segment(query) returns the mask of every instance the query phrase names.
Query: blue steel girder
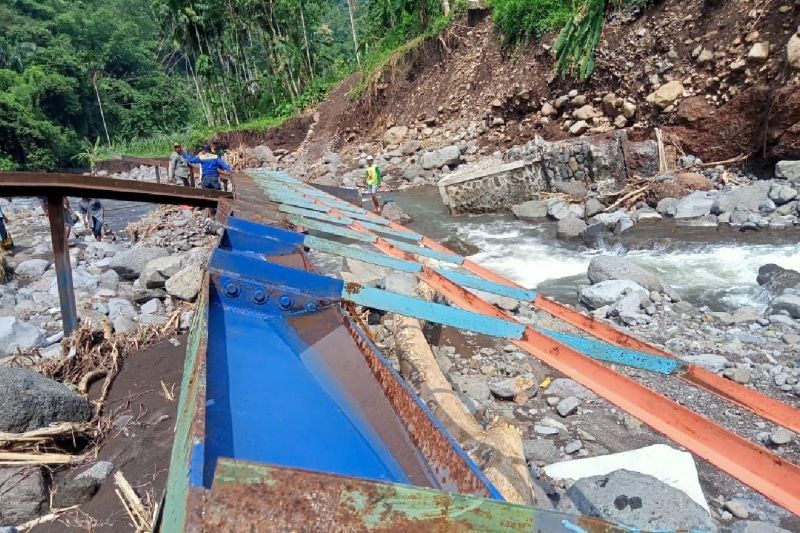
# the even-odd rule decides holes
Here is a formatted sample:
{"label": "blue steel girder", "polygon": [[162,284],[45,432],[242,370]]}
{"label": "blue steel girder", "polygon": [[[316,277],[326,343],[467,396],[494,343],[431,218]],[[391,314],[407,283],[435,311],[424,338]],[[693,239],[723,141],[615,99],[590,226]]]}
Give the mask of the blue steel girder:
{"label": "blue steel girder", "polygon": [[312,236],[306,236],[303,243],[310,248],[317,251],[357,260],[407,273],[416,273],[422,271],[422,266],[417,263],[394,258],[378,253],[373,252],[352,246]]}
{"label": "blue steel girder", "polygon": [[337,224],[349,225],[353,223],[353,219],[330,214],[325,212],[321,212],[297,207],[291,205],[283,204],[279,207],[279,211],[289,214],[315,219]]}
{"label": "blue steel girder", "polygon": [[442,268],[437,268],[433,268],[433,270],[454,282],[462,286],[487,292],[503,296],[525,302],[533,301],[536,297],[537,292],[527,289],[522,289],[489,281],[479,277],[458,270]]}
{"label": "blue steel girder", "polygon": [[304,218],[296,216],[288,216],[287,221],[295,225],[329,234],[354,240],[368,243],[372,243],[376,241],[376,236],[356,231],[344,227]]}
{"label": "blue steel girder", "polygon": [[443,253],[432,249],[406,243],[401,241],[385,238],[384,240],[395,247],[409,253],[453,264],[460,265],[464,262],[464,257],[455,254]]}

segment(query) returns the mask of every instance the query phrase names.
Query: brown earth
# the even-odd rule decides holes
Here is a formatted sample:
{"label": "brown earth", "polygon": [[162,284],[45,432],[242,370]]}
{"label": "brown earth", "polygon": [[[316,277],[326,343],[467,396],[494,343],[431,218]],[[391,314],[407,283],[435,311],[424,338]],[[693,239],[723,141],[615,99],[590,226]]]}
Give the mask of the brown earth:
{"label": "brown earth", "polygon": [[[181,336],[177,347],[167,341],[163,341],[145,350],[125,358],[122,368],[110,388],[105,412],[112,413],[115,426],[109,437],[97,451],[96,461],[111,461],[114,465],[114,472],[121,471],[143,501],[149,496],[154,502],[160,503],[166,485],[183,364],[186,336]],[[90,531],[117,533],[134,529],[116,493],[112,474],[103,483],[96,495],[78,511],[67,512],[54,522],[35,527],[34,532]],[[70,471],[54,474],[54,486],[60,479],[84,471],[84,467]],[[161,386],[162,381],[167,390],[174,394],[174,400],[168,400]],[[99,393],[100,379],[89,392],[90,397]]]}

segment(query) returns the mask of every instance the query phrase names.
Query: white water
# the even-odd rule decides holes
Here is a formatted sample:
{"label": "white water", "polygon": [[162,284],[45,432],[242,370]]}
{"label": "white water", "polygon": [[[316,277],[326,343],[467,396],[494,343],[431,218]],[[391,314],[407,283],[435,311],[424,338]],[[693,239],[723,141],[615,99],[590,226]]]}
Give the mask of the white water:
{"label": "white water", "polygon": [[396,199],[416,220],[411,226],[434,238],[440,239],[453,234],[479,247],[481,251],[471,259],[504,274],[525,286],[565,301],[574,301],[578,286],[587,283],[585,276],[590,260],[600,253],[623,254],[676,288],[682,296],[697,305],[707,305],[714,309],[729,309],[747,305],[763,308],[766,303],[755,280],[759,267],[772,262],[786,268],[800,270],[800,232],[763,232],[756,234],[725,230],[720,232],[673,227],[666,223],[646,227],[637,226],[634,231],[601,250],[592,250],[574,243],[567,244],[555,239],[553,225],[526,223],[505,215],[490,215],[449,217],[441,207],[437,193],[423,194],[398,193]]}

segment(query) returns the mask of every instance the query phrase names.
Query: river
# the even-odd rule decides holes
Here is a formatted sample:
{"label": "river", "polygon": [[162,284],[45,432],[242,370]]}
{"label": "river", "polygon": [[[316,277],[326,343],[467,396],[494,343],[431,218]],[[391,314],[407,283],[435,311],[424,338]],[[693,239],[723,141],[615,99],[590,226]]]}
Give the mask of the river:
{"label": "river", "polygon": [[506,275],[524,286],[567,303],[576,303],[578,286],[588,284],[586,273],[590,259],[600,253],[623,254],[641,266],[655,273],[678,290],[686,300],[698,306],[707,306],[713,310],[731,310],[747,304],[764,309],[767,301],[756,282],[758,268],[768,262],[800,271],[800,233],[797,229],[784,231],[741,232],[727,228],[716,229],[679,227],[666,220],[652,225],[638,225],[621,236],[607,238],[600,249],[590,249],[579,242],[568,242],[555,238],[555,223],[547,221],[536,223],[521,221],[508,214],[449,216],[435,187],[426,187],[385,194],[394,199],[414,220],[410,227],[436,240],[455,235],[479,247],[481,251],[470,259]]}

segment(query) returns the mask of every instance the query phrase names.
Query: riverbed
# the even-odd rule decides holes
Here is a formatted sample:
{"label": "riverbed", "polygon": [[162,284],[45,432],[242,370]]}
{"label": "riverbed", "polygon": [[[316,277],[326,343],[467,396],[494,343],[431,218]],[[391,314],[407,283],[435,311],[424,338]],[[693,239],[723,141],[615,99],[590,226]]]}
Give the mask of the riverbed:
{"label": "riverbed", "polygon": [[720,311],[751,305],[761,309],[766,308],[766,299],[756,282],[758,267],[773,262],[785,268],[800,270],[800,233],[798,229],[779,231],[741,232],[727,227],[717,229],[681,227],[668,220],[649,225],[640,224],[620,236],[609,236],[595,248],[590,248],[580,241],[566,241],[555,238],[555,222],[547,221],[534,223],[519,220],[509,214],[494,214],[449,216],[435,186],[388,193],[414,220],[410,227],[436,240],[454,235],[479,247],[481,251],[470,259],[508,276],[524,286],[567,303],[576,303],[579,286],[588,284],[586,273],[590,260],[597,254],[624,254],[641,266],[655,273],[678,290],[682,297],[693,304]]}

